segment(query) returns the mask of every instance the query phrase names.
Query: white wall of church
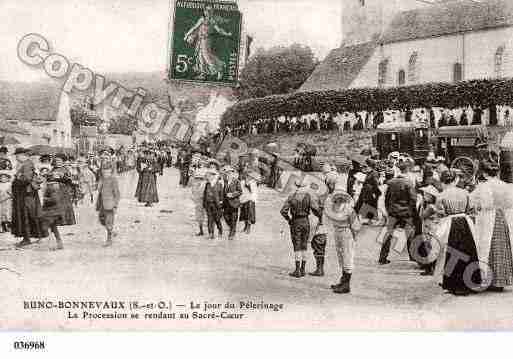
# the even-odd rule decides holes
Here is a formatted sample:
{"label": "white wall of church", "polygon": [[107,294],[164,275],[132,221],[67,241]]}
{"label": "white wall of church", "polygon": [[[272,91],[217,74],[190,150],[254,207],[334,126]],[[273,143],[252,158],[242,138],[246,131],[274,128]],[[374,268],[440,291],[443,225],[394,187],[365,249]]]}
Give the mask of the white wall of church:
{"label": "white wall of church", "polygon": [[466,78],[471,79],[495,77],[495,56],[497,49],[501,46],[505,46],[505,54],[503,60],[504,77],[513,77],[513,58],[511,55],[513,52],[513,27],[477,32],[467,34],[465,42],[467,56],[466,61],[467,61]]}
{"label": "white wall of church", "polygon": [[503,58],[502,68],[504,77],[513,77],[513,56],[509,55],[513,50],[513,27],[479,31],[462,34],[386,44],[378,47],[372,57],[353,82],[350,87],[378,87],[378,71],[379,63],[385,59],[389,61],[386,79],[385,87],[399,86],[399,70],[404,70],[406,74],[406,85],[414,84],[408,80],[409,62],[411,55],[415,52],[419,53],[416,65],[416,83],[439,82],[452,82],[454,74],[454,64],[459,63],[463,64],[463,76],[464,80],[496,77],[495,55],[499,46],[505,46],[505,54]]}

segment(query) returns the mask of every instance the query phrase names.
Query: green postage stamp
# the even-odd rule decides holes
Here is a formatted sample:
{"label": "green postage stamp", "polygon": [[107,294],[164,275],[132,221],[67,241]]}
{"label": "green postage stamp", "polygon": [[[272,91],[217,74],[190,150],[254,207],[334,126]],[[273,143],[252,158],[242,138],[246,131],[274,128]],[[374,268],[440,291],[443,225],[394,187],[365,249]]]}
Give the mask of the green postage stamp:
{"label": "green postage stamp", "polygon": [[201,1],[194,1],[176,0],[170,40],[171,49],[170,54],[170,68],[169,75],[170,79],[197,82],[205,82],[231,86],[237,84],[238,74],[242,15],[235,2]]}

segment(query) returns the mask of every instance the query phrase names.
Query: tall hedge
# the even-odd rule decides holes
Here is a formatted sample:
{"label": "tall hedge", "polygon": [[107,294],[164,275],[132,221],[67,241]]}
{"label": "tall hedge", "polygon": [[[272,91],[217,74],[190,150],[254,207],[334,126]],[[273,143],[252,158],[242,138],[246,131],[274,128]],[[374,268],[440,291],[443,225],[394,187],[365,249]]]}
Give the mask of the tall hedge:
{"label": "tall hedge", "polygon": [[486,79],[452,83],[432,83],[400,87],[386,88],[361,88],[341,90],[329,90],[306,92],[300,92],[284,95],[274,95],[237,102],[226,110],[222,117],[221,126],[234,126],[264,118],[274,118],[282,116],[297,117],[313,113],[337,113],[361,111],[405,110],[409,109],[439,107],[451,109],[468,106],[479,106],[486,108],[492,105],[508,105],[513,104],[513,79]]}

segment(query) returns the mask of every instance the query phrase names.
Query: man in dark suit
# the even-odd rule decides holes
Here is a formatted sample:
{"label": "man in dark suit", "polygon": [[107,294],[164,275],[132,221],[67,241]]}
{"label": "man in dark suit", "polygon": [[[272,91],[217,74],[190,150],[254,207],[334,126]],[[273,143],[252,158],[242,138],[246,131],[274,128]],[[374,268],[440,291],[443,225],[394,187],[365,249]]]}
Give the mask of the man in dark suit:
{"label": "man in dark suit", "polygon": [[408,173],[410,167],[407,161],[401,161],[398,166],[400,171],[399,175],[388,182],[388,188],[385,197],[385,205],[388,215],[387,226],[387,230],[381,250],[379,260],[379,264],[383,265],[390,263],[388,256],[390,249],[393,232],[395,228],[400,227],[405,229],[407,235],[414,233],[414,218],[417,214],[416,208],[417,196],[415,185],[408,177]]}
{"label": "man in dark suit", "polygon": [[236,228],[238,220],[238,216],[240,204],[240,197],[242,194],[242,189],[241,184],[238,178],[238,174],[236,170],[231,167],[226,168],[227,178],[224,190],[224,197],[223,208],[226,221],[230,229],[228,239],[231,240],[235,239]]}
{"label": "man in dark suit", "polygon": [[210,239],[214,239],[214,224],[217,226],[220,238],[223,233],[223,227],[221,221],[222,211],[224,196],[224,186],[218,175],[217,171],[213,169],[209,169],[206,174],[207,180],[203,195],[203,206],[205,209],[207,216],[207,220],[209,236]]}

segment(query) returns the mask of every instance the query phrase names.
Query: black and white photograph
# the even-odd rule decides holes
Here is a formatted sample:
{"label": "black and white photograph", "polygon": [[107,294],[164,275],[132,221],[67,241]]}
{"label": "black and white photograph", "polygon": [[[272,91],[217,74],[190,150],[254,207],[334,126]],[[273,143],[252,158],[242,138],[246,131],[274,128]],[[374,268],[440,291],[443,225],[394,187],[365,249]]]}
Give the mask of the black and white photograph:
{"label": "black and white photograph", "polygon": [[[511,0],[0,0],[0,51],[0,332],[191,332],[220,331],[464,332],[513,330],[513,5]],[[44,349],[44,343],[19,339],[11,350]]]}

